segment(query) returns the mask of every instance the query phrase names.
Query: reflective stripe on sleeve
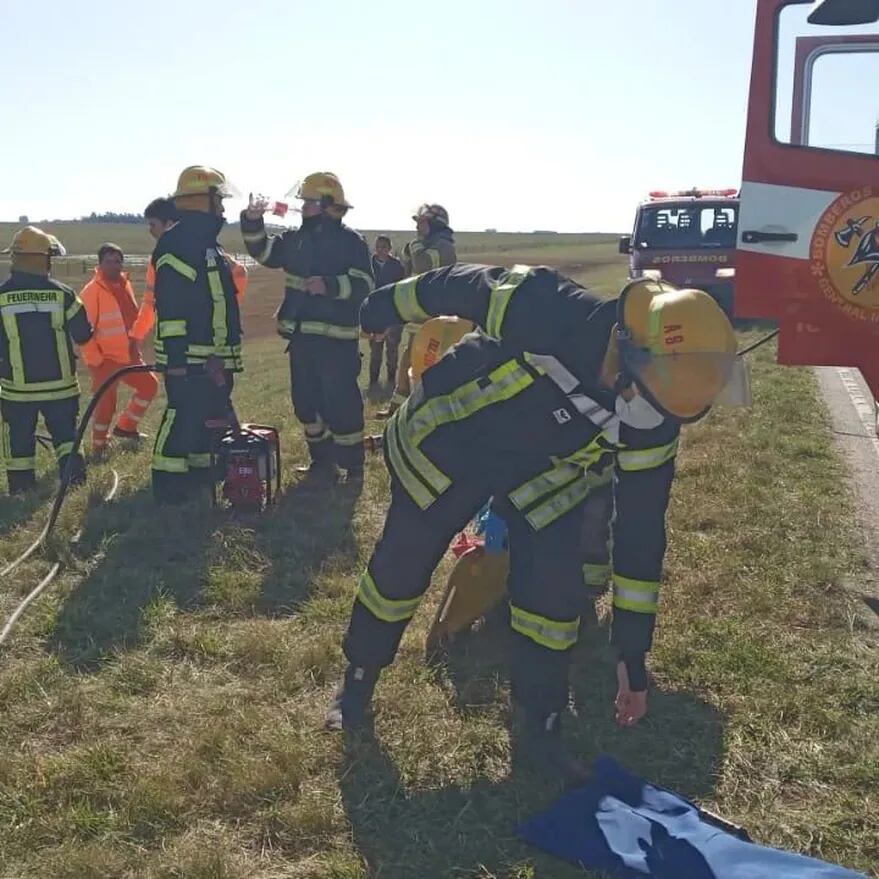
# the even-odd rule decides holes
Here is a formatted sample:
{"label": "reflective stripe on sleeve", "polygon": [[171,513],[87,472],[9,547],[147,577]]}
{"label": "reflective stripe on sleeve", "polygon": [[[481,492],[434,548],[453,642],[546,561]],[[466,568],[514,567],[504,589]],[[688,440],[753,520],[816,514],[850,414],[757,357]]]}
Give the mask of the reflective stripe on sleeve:
{"label": "reflective stripe on sleeve", "polygon": [[430,318],[430,314],[423,310],[418,302],[416,288],[420,276],[414,276],[398,282],[394,285],[393,297],[394,305],[403,322],[425,322]]}

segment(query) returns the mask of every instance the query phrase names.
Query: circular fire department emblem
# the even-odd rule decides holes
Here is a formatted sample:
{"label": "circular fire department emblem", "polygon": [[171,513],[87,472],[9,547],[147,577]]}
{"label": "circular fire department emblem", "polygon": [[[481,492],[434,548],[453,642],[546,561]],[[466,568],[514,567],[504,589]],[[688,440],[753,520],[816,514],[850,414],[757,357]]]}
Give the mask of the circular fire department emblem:
{"label": "circular fire department emblem", "polygon": [[810,259],[811,271],[825,297],[851,313],[852,307],[863,317],[879,318],[879,195],[875,195],[872,188],[867,187],[838,197],[822,215],[815,229],[810,247]]}

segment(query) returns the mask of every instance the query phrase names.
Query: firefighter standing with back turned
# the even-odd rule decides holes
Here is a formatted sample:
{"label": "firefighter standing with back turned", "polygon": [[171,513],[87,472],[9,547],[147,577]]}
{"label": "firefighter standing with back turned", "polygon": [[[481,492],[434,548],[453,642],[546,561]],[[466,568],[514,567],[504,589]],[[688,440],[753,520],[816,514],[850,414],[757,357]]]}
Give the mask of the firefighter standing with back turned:
{"label": "firefighter standing with back turned", "polygon": [[241,330],[239,308],[230,264],[217,239],[223,224],[223,199],[234,194],[221,172],[204,166],[190,166],[181,173],[174,198],[178,222],[159,237],[151,259],[155,272],[156,362],[163,368],[167,405],[157,434],[152,464],[153,493],[160,503],[182,503],[200,489],[212,487],[211,450],[213,435],[206,423],[223,424],[229,407],[228,375],[241,371]]}
{"label": "firefighter standing with back turned", "polygon": [[568,756],[560,739],[560,717],[568,702],[568,667],[583,605],[580,538],[583,503],[593,486],[605,484],[607,468],[614,468],[616,514],[613,538],[613,643],[618,655],[617,720],[628,726],[646,713],[646,654],[651,646],[666,538],[664,520],[673,474],[680,424],[703,416],[732,373],[736,339],[727,317],[707,294],[644,280],[628,283],[618,300],[602,301],[551,269],[517,266],[512,269],[458,264],[379,289],[366,301],[360,317],[365,332],[379,332],[394,324],[444,314],[468,318],[482,330],[467,336],[430,369],[389,423],[383,440],[393,495],[381,537],[359,584],[344,647],[349,666],[326,720],[331,730],[362,725],[381,669],[392,662],[401,637],[451,539],[489,498],[509,527],[511,568],[508,583],[513,643],[511,678],[513,695],[525,715],[517,742],[522,756],[570,780],[582,777],[582,766]]}
{"label": "firefighter standing with back turned", "polygon": [[241,215],[242,234],[248,251],[261,265],[285,270],[285,297],[277,313],[278,333],[289,341],[292,401],[297,419],[303,424],[311,465],[298,469],[321,483],[335,478],[336,466],[346,471],[348,482],[358,482],[363,476],[363,403],[357,381],[360,367],[358,314],[362,301],[374,287],[368,245],[360,235],[341,221],[350,207],[338,178],[328,171],[309,174],[295,189],[295,197],[302,200],[302,226],[278,236],[266,234],[263,217],[269,203],[263,199],[254,200]]}
{"label": "firefighter standing with back turned", "polygon": [[42,415],[51,438],[61,476],[67,475],[72,485],[85,482],[85,464],[80,454],[73,455],[79,400],[79,390],[72,342],[82,345],[89,341],[93,332],[82,304],[72,289],[50,278],[51,257],[65,254],[58,239],[31,225],[18,232],[7,252],[11,253],[11,275],[0,287],[0,413],[2,417],[2,450],[10,495],[26,492],[36,485],[36,429],[38,417]]}
{"label": "firefighter standing with back turned", "polygon": [[[404,246],[403,261],[407,277],[417,275],[432,269],[454,264],[457,260],[453,231],[450,227],[448,211],[440,204],[425,204],[419,206],[412,218],[416,224],[417,237]],[[411,363],[411,350],[413,341],[422,321],[410,321],[403,327],[399,362],[393,395],[387,408],[377,413],[380,418],[390,417],[408,396],[410,391],[409,370]]]}

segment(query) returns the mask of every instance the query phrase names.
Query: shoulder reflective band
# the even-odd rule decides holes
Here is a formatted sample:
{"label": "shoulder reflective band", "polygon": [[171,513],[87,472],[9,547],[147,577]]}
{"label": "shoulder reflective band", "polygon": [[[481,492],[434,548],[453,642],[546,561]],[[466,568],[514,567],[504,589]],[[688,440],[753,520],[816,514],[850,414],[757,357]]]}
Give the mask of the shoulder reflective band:
{"label": "shoulder reflective band", "polygon": [[75,316],[84,306],[80,299],[77,297],[67,309],[65,313],[66,318],[68,321],[72,320]]}
{"label": "shoulder reflective band", "polygon": [[319,335],[342,340],[357,340],[359,337],[359,327],[355,326],[352,327],[325,323],[316,321],[303,321],[299,323],[299,330],[302,334],[313,335]]}
{"label": "shoulder reflective band", "polygon": [[348,273],[350,277],[364,281],[367,285],[368,291],[371,291],[375,289],[374,281],[371,275],[367,272],[356,268],[351,268]]}
{"label": "shoulder reflective band", "polygon": [[657,601],[660,585],[659,581],[647,581],[632,579],[613,573],[613,606],[623,609],[641,613],[656,614],[658,603]]}
{"label": "shoulder reflective band", "polygon": [[654,469],[663,465],[675,457],[677,453],[679,440],[675,438],[671,443],[642,450],[622,450],[618,452],[618,460],[620,469],[629,472]]}
{"label": "shoulder reflective band", "polygon": [[416,290],[420,275],[416,275],[398,282],[394,286],[393,297],[394,305],[400,317],[403,322],[424,322],[431,318],[429,314],[421,308],[417,298]]}
{"label": "shoulder reflective band", "polygon": [[509,302],[514,292],[532,272],[531,267],[517,264],[491,292],[485,327],[487,334],[497,339],[501,338],[502,325]]}
{"label": "shoulder reflective band", "polygon": [[170,320],[159,322],[158,327],[159,336],[163,338],[169,338],[185,336],[187,332],[185,320]]}
{"label": "shoulder reflective band", "polygon": [[578,635],[579,617],[569,621],[563,621],[555,620],[529,612],[510,603],[511,615],[511,628],[540,645],[556,651],[568,650],[576,644]]}
{"label": "shoulder reflective band", "polygon": [[344,300],[350,299],[353,291],[350,279],[346,273],[335,277],[338,284],[338,298]]}
{"label": "shoulder reflective band", "polygon": [[526,351],[524,355],[526,361],[535,368],[544,373],[565,393],[578,412],[586,417],[600,428],[608,428],[618,421],[618,417],[592,398],[582,393],[572,393],[579,384],[579,380],[556,358],[551,355],[533,354]]}
{"label": "shoulder reflective band", "polygon": [[212,317],[213,343],[218,347],[226,343],[228,338],[227,303],[218,268],[216,250],[209,249],[206,253],[207,273],[209,287],[213,304]]}
{"label": "shoulder reflective band", "polygon": [[171,268],[188,280],[192,282],[196,281],[197,273],[196,269],[190,266],[171,253],[166,253],[159,257],[155,264],[155,267],[157,272],[164,266]]}
{"label": "shoulder reflective band", "polygon": [[442,258],[439,250],[434,248],[427,248],[424,252],[428,257],[432,269],[439,268],[441,265]]}
{"label": "shoulder reflective band", "polygon": [[410,619],[416,611],[421,601],[421,595],[415,598],[398,600],[386,598],[381,594],[368,570],[362,575],[357,591],[356,598],[377,618],[386,622],[393,623],[401,622]]}

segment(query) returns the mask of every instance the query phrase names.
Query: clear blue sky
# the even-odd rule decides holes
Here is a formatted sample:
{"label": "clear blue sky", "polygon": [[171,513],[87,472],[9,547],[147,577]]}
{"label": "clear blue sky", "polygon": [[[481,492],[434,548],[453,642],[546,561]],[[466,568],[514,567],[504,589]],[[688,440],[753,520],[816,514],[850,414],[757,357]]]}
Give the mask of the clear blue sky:
{"label": "clear blue sky", "polygon": [[739,185],[755,0],[385,0],[288,0],[84,1],[42,7],[38,23],[28,3],[8,3],[3,13],[5,84],[0,182],[0,219],[73,217],[95,210],[140,211],[152,197],[170,192],[183,165],[202,163],[218,166],[242,189],[280,195],[310,170],[334,170],[356,208],[348,218],[358,228],[409,228],[411,209],[424,200],[446,204],[456,229],[624,230],[631,225],[634,205],[652,188]]}

